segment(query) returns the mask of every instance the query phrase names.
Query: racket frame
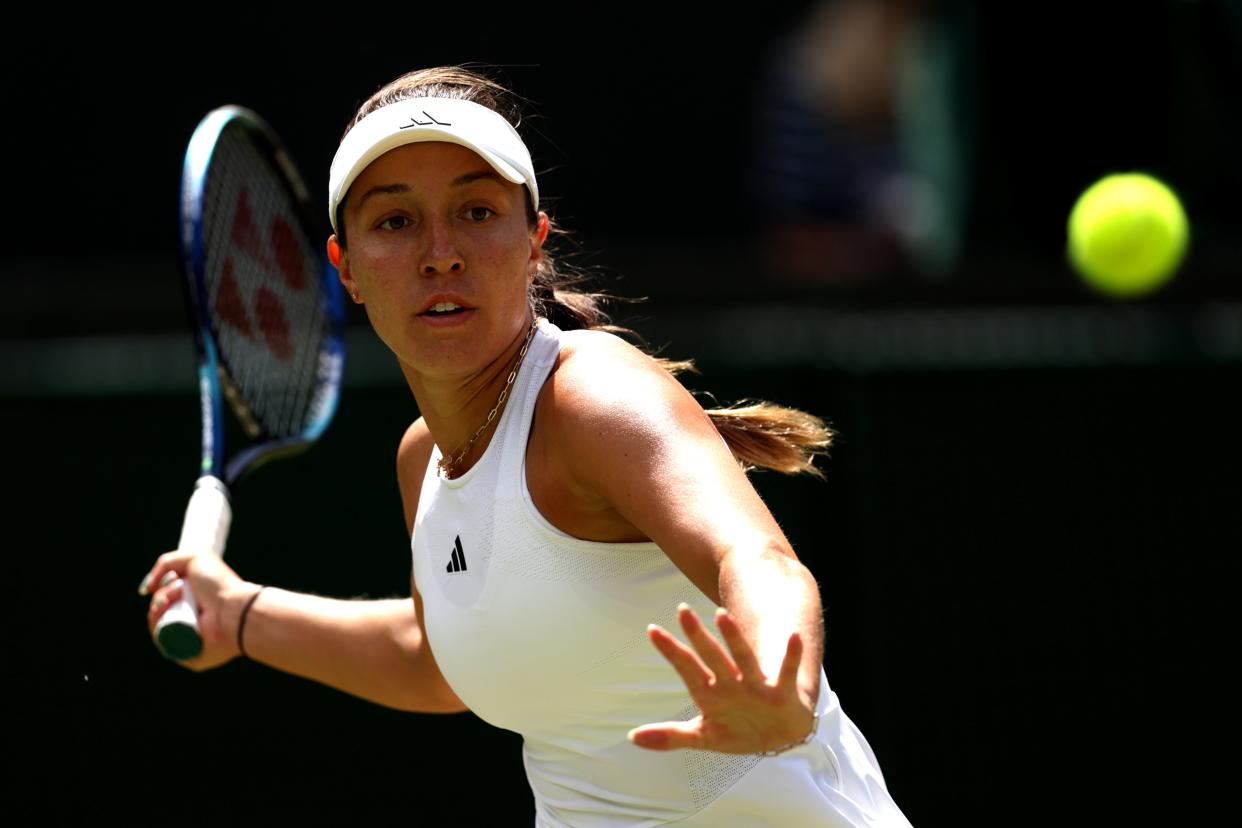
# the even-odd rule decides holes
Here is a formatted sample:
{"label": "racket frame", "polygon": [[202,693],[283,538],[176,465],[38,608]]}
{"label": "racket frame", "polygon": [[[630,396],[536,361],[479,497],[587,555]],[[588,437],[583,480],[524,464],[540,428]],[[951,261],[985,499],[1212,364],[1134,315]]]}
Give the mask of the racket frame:
{"label": "racket frame", "polygon": [[[309,193],[300,174],[274,131],[255,111],[230,104],[212,110],[198,124],[187,147],[183,166],[179,214],[185,297],[197,354],[201,423],[201,452],[198,478],[186,509],[178,550],[223,555],[232,519],[231,488],[246,474],[269,460],[301,452],[320,437],[330,422],[338,405],[344,364],[344,291],[324,250],[319,257],[317,290],[328,329],[319,349],[309,418],[301,432],[291,436],[271,436],[253,417],[220,352],[210,310],[204,214],[205,190],[218,143],[225,129],[239,127],[281,175],[291,195],[298,227],[312,245],[316,226],[311,217]],[[179,660],[195,657],[201,650],[196,601],[187,582],[183,581],[182,598],[162,615],[156,627],[156,642],[167,657]],[[231,456],[226,455],[224,411],[226,400],[251,441]]]}

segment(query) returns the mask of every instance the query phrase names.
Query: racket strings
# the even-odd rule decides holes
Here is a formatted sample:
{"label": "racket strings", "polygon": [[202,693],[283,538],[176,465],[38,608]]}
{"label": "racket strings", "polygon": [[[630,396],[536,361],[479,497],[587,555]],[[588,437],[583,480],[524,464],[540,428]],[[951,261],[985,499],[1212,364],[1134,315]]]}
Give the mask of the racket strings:
{"label": "racket strings", "polygon": [[276,437],[292,437],[305,432],[317,415],[316,392],[323,372],[320,363],[331,321],[325,308],[319,276],[320,262],[298,218],[299,207],[269,155],[257,148],[243,129],[227,129],[218,143],[205,186],[204,211],[204,239],[207,310],[215,330],[227,399],[251,437],[263,432]]}

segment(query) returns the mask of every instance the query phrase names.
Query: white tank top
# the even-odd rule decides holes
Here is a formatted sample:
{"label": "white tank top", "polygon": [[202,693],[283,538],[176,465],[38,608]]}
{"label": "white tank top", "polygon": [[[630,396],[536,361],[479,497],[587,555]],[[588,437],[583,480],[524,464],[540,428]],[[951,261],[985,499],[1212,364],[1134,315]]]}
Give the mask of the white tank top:
{"label": "white tank top", "polygon": [[788,826],[907,825],[888,795],[870,748],[845,716],[821,674],[819,740],[776,757],[693,751],[653,752],[630,745],[625,735],[639,724],[692,718],[698,713],[677,673],[645,636],[650,622],[679,633],[675,608],[685,601],[707,620],[716,608],[653,543],[602,543],[579,540],[553,527],[537,510],[526,486],[525,455],[537,397],[558,358],[561,331],[541,320],[492,438],[480,460],[460,478],[444,481],[437,472],[438,448],[433,450],[422,485],[412,542],[414,576],[423,600],[425,630],[440,669],[457,695],[484,721],[522,734],[524,762],[536,804],[536,825],[579,828],[655,826],[677,821],[679,826]]}

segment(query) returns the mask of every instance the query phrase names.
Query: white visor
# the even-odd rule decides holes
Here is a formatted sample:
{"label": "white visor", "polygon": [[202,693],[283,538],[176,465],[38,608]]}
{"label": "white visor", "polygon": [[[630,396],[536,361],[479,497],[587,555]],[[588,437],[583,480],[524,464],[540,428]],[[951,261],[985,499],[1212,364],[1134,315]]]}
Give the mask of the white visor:
{"label": "white visor", "polygon": [[400,101],[380,108],[364,117],[344,136],[331,165],[329,188],[329,215],[333,230],[338,233],[337,210],[353,182],[370,163],[394,148],[411,143],[437,141],[459,144],[477,153],[505,179],[513,183],[527,185],[533,207],[538,211],[539,193],[530,153],[515,129],[502,115],[481,105],[466,100],[419,97]]}

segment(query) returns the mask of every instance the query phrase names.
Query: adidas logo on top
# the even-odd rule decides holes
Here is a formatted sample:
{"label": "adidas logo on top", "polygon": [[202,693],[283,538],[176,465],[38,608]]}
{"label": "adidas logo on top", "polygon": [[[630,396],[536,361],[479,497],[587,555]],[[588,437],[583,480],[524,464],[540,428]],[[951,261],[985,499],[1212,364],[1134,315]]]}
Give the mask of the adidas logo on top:
{"label": "adidas logo on top", "polygon": [[460,536],[456,536],[454,547],[451,554],[450,561],[446,567],[446,572],[451,573],[458,572],[467,570],[466,560],[463,548],[461,543]]}

